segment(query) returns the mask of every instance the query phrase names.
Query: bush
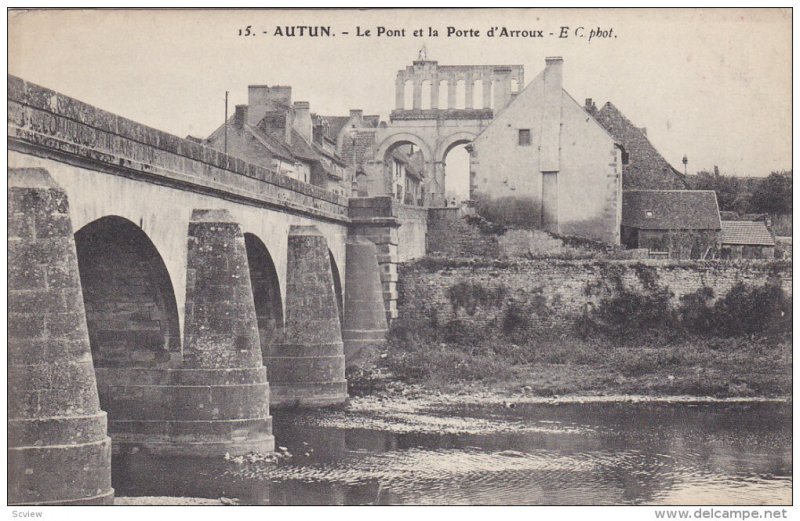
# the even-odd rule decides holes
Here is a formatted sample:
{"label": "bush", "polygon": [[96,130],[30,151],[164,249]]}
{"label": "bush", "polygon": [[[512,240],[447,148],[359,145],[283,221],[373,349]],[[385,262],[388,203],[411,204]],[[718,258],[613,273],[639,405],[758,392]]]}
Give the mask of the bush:
{"label": "bush", "polygon": [[[464,381],[476,381],[508,374],[510,363],[506,358],[495,354],[493,348],[496,344],[488,335],[479,333],[476,328],[468,328],[463,321],[451,320],[439,328],[431,328],[429,324],[412,321],[396,321],[390,329],[389,342],[386,357],[381,359],[382,366],[389,370],[396,379],[411,382],[424,382],[435,385]],[[448,338],[451,343],[441,343]]]}
{"label": "bush", "polygon": [[733,286],[727,294],[713,305],[714,291],[708,287],[702,287],[693,293],[682,296],[676,309],[672,303],[672,293],[665,287],[658,285],[645,270],[639,273],[644,291],[627,288],[620,285],[612,294],[601,299],[593,310],[590,305],[584,314],[576,320],[575,329],[581,337],[586,338],[599,333],[619,342],[675,341],[687,333],[709,337],[732,337],[762,334],[771,336],[791,334],[791,299],[787,297],[778,282],[771,281],[761,286],[750,286],[740,282]]}
{"label": "bush", "polygon": [[454,319],[445,323],[439,332],[433,339],[462,346],[473,346],[486,341],[491,335],[487,328],[476,325],[469,321]]}
{"label": "bush", "polygon": [[507,293],[507,288],[501,285],[495,288],[488,288],[479,283],[468,281],[461,281],[449,288],[447,293],[453,309],[456,313],[462,307],[470,317],[476,313],[478,306],[500,306]]}
{"label": "bush", "polygon": [[761,286],[748,286],[740,282],[731,288],[729,292],[715,303],[713,310],[713,329],[715,334],[725,337],[751,335],[762,333],[777,334],[791,332],[791,299],[787,298],[783,290],[778,284],[772,283]]}
{"label": "bush", "polygon": [[592,330],[604,334],[617,340],[632,340],[639,339],[642,335],[651,334],[655,332],[674,332],[677,321],[674,310],[671,304],[672,293],[666,287],[658,287],[648,292],[641,292],[627,288],[621,288],[619,293],[602,299],[595,309],[593,315],[586,317],[580,325],[585,334]]}
{"label": "bush", "polygon": [[511,336],[523,329],[530,321],[530,316],[523,308],[523,307],[516,303],[512,303],[507,306],[502,315],[501,328],[502,333],[506,336]]}
{"label": "bush", "polygon": [[698,334],[707,334],[713,330],[714,324],[714,313],[711,303],[714,298],[714,292],[712,288],[704,286],[693,293],[685,295],[680,298],[681,303],[678,310],[678,319],[686,331]]}

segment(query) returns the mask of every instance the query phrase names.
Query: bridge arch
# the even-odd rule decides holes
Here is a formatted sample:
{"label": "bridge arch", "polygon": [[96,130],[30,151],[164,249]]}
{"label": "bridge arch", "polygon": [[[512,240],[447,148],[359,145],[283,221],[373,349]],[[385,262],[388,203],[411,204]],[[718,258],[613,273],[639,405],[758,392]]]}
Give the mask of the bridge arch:
{"label": "bridge arch", "polygon": [[138,366],[158,366],[181,354],[181,344],[177,302],[173,283],[162,257],[146,233],[134,223],[120,216],[110,215],[93,221],[85,225],[75,233],[75,242],[91,349],[95,365],[101,367]]}
{"label": "bridge arch", "polygon": [[340,326],[343,326],[344,312],[344,297],[342,285],[342,281],[338,265],[333,253],[330,249],[328,250],[331,270],[333,279],[334,293],[336,300],[337,309],[340,322]]}
{"label": "bridge arch", "polygon": [[269,250],[262,240],[257,235],[250,233],[244,233],[244,237],[253,297],[259,333],[262,355],[266,357],[273,342],[278,338],[284,327],[284,314],[280,281],[276,267]]}

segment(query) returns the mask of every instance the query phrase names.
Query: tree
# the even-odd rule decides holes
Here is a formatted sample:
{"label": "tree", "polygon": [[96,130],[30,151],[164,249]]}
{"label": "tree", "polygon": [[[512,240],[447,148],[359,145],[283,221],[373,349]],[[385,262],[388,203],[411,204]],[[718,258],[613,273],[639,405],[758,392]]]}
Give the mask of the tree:
{"label": "tree", "polygon": [[740,179],[736,177],[721,175],[716,165],[713,172],[705,170],[698,172],[691,182],[693,189],[702,190],[712,190],[716,192],[717,199],[720,210],[725,211],[736,211],[743,206],[743,201],[739,199],[743,189],[743,187]]}
{"label": "tree", "polygon": [[778,214],[792,214],[792,170],[788,171],[773,172],[766,178],[759,182],[754,191],[750,202],[753,209],[757,212],[768,213],[773,215]]}

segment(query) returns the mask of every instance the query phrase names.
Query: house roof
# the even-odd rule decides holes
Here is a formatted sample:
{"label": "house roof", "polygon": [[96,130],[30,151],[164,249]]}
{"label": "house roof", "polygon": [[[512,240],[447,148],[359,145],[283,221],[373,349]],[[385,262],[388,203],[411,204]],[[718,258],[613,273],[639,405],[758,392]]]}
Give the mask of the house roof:
{"label": "house roof", "polygon": [[720,230],[721,226],[718,207],[715,192],[710,190],[628,190],[623,192],[622,211],[622,225],[638,229],[661,230],[677,230],[681,229],[704,230]]}
{"label": "house roof", "polygon": [[414,177],[422,180],[422,176],[420,170],[416,164],[413,157],[407,154],[398,148],[395,148],[391,154],[392,158],[396,160],[405,165],[406,170],[406,174]]}
{"label": "house roof", "polygon": [[342,128],[346,125],[349,120],[349,116],[317,116],[325,120],[328,124],[327,135],[332,141],[336,142],[339,134]]}
{"label": "house roof", "polygon": [[291,129],[291,141],[285,144],[295,156],[308,161],[320,161],[320,154],[310,143],[305,140],[299,132],[294,129]]}
{"label": "house roof", "polygon": [[721,221],[722,231],[722,243],[734,245],[749,245],[774,246],[775,242],[765,223],[760,221]]}
{"label": "house roof", "polygon": [[623,189],[644,189],[659,190],[682,189],[687,188],[683,174],[671,166],[650,142],[644,130],[636,126],[622,114],[620,110],[609,101],[598,111],[590,111],[598,123],[610,133],[614,139],[622,145],[628,154],[628,163],[623,165]]}
{"label": "house roof", "polygon": [[276,139],[271,135],[256,127],[245,124],[246,130],[257,139],[262,146],[275,156],[287,161],[294,162],[295,158],[287,148],[283,144],[280,140]]}

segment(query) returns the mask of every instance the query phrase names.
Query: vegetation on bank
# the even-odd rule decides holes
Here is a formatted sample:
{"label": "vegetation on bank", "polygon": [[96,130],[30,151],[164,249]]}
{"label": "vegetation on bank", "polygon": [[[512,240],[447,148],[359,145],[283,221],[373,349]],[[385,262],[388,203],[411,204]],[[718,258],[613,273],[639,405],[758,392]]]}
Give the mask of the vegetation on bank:
{"label": "vegetation on bank", "polygon": [[706,268],[719,266],[748,264],[761,267],[766,276],[772,272],[778,272],[792,265],[790,260],[706,260],[680,259],[670,260],[667,265],[661,260],[623,259],[602,258],[588,254],[579,255],[567,254],[548,254],[538,257],[493,259],[495,258],[465,257],[453,258],[437,256],[424,256],[405,265],[411,269],[433,273],[441,271],[463,268],[477,269],[481,268],[508,269],[526,269],[540,261],[546,261],[550,263],[567,263],[572,264],[576,262],[603,267],[609,267],[617,265],[623,265],[630,266],[633,270],[637,266],[659,266],[664,269],[699,268]]}
{"label": "vegetation on bank", "polygon": [[714,190],[716,193],[720,211],[731,211],[740,214],[763,213],[774,215],[792,215],[792,191],[793,179],[792,170],[772,172],[769,176],[761,178],[732,176],[721,174],[718,168],[714,167],[713,171],[704,170],[686,178],[691,189]]}
{"label": "vegetation on bank", "polygon": [[[708,286],[675,302],[671,293],[643,268],[641,288],[616,287],[604,288],[596,305],[575,318],[570,327],[539,326],[548,310],[544,299],[538,307],[536,299],[524,306],[505,300],[503,291],[456,284],[449,293],[454,305],[466,310],[467,317],[441,322],[434,316],[427,320],[397,320],[391,327],[389,344],[373,369],[352,371],[348,378],[355,393],[377,390],[387,381],[375,375],[390,375],[390,379],[448,391],[474,385],[501,392],[521,392],[543,396],[571,394],[626,394],[726,396],[789,396],[791,392],[791,300],[774,280],[760,287],[739,283],[718,299]],[[504,307],[499,319],[486,326],[468,317],[483,305],[500,305]],[[614,286],[614,277],[609,277],[610,286]]]}

